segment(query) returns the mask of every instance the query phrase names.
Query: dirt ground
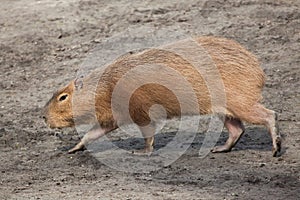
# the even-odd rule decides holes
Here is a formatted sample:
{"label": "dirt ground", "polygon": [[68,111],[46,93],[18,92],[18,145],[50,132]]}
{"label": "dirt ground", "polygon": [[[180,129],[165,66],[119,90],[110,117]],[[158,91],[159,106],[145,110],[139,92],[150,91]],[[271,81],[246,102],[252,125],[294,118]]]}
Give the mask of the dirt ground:
{"label": "dirt ground", "polygon": [[[0,199],[224,199],[300,199],[300,44],[300,0],[252,0],[248,1],[230,0],[206,0],[201,1],[183,0],[128,1],[64,0],[2,0],[0,7],[0,65],[1,69],[0,98]],[[78,152],[74,154],[67,154],[65,150],[78,142],[79,137],[74,129],[56,130],[49,130],[42,120],[40,111],[56,89],[75,77],[80,65],[101,40],[112,37],[128,28],[148,26],[160,29],[176,26],[190,34],[222,36],[236,40],[257,55],[268,78],[263,94],[265,106],[278,112],[281,132],[284,136],[282,157],[276,158],[271,157],[271,140],[266,130],[258,126],[247,126],[247,131],[232,152],[224,154],[210,154],[203,159],[199,158],[198,152],[201,142],[194,142],[187,152],[175,162],[159,170],[148,173],[133,173],[117,171],[100,162],[87,151]],[[224,132],[218,142],[223,144],[227,137]],[[201,131],[195,140],[203,139]],[[172,36],[172,32],[165,34]]]}

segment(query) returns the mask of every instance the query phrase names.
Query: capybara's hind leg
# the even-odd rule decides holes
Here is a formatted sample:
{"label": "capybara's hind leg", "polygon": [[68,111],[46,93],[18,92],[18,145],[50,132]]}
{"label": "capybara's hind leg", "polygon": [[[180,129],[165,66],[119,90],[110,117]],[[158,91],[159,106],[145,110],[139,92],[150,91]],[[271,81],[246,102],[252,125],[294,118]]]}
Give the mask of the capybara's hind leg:
{"label": "capybara's hind leg", "polygon": [[156,128],[154,124],[150,124],[146,126],[141,126],[140,129],[144,138],[145,142],[144,149],[139,150],[135,150],[132,152],[133,154],[142,155],[149,155],[153,152],[154,138],[155,130]]}
{"label": "capybara's hind leg", "polygon": [[261,124],[266,126],[267,127],[272,139],[273,149],[272,147],[272,152],[274,157],[279,156],[281,149],[281,137],[278,128],[277,118],[277,114],[273,111],[267,109],[262,105],[258,103],[253,106],[253,107],[250,113],[245,116],[245,120],[251,123],[256,124]]}
{"label": "capybara's hind leg", "polygon": [[224,124],[227,129],[229,133],[229,137],[224,145],[220,146],[217,146],[211,150],[214,153],[227,152],[231,151],[231,150],[238,141],[243,133],[245,129],[242,123],[239,119],[234,118],[230,118],[226,117],[225,122]]}

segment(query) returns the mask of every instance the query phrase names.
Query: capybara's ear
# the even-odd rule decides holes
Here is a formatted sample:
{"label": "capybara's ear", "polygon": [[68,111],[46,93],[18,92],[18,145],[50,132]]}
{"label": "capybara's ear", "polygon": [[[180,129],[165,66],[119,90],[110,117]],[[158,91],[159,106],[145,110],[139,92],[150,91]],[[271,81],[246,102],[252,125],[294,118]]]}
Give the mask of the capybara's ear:
{"label": "capybara's ear", "polygon": [[83,87],[83,83],[82,78],[84,77],[78,77],[80,78],[76,78],[74,82],[75,88],[75,90],[78,90],[82,88]]}

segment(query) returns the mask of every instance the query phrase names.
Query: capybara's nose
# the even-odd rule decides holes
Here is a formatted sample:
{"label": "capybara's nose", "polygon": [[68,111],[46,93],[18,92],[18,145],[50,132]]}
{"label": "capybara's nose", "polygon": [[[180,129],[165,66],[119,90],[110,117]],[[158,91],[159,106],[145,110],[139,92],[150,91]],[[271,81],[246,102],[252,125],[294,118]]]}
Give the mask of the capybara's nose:
{"label": "capybara's nose", "polygon": [[42,108],[40,111],[40,117],[42,117],[46,122],[47,118],[46,116],[46,112],[45,108]]}

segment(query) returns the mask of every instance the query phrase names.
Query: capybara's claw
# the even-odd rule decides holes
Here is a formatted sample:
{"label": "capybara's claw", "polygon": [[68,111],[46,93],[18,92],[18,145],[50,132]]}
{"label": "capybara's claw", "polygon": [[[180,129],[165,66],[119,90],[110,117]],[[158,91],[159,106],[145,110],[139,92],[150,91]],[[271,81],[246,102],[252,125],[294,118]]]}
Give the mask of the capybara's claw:
{"label": "capybara's claw", "polygon": [[231,148],[226,147],[228,146],[222,145],[224,146],[218,146],[214,147],[211,151],[213,153],[224,153],[232,151],[231,150]]}
{"label": "capybara's claw", "polygon": [[151,155],[153,151],[153,147],[149,147],[142,149],[138,150],[134,150],[133,149],[132,154],[139,155],[145,155],[150,156]]}
{"label": "capybara's claw", "polygon": [[74,153],[78,151],[84,150],[84,146],[81,142],[79,143],[74,147],[72,149],[68,150],[69,155],[70,154]]}

